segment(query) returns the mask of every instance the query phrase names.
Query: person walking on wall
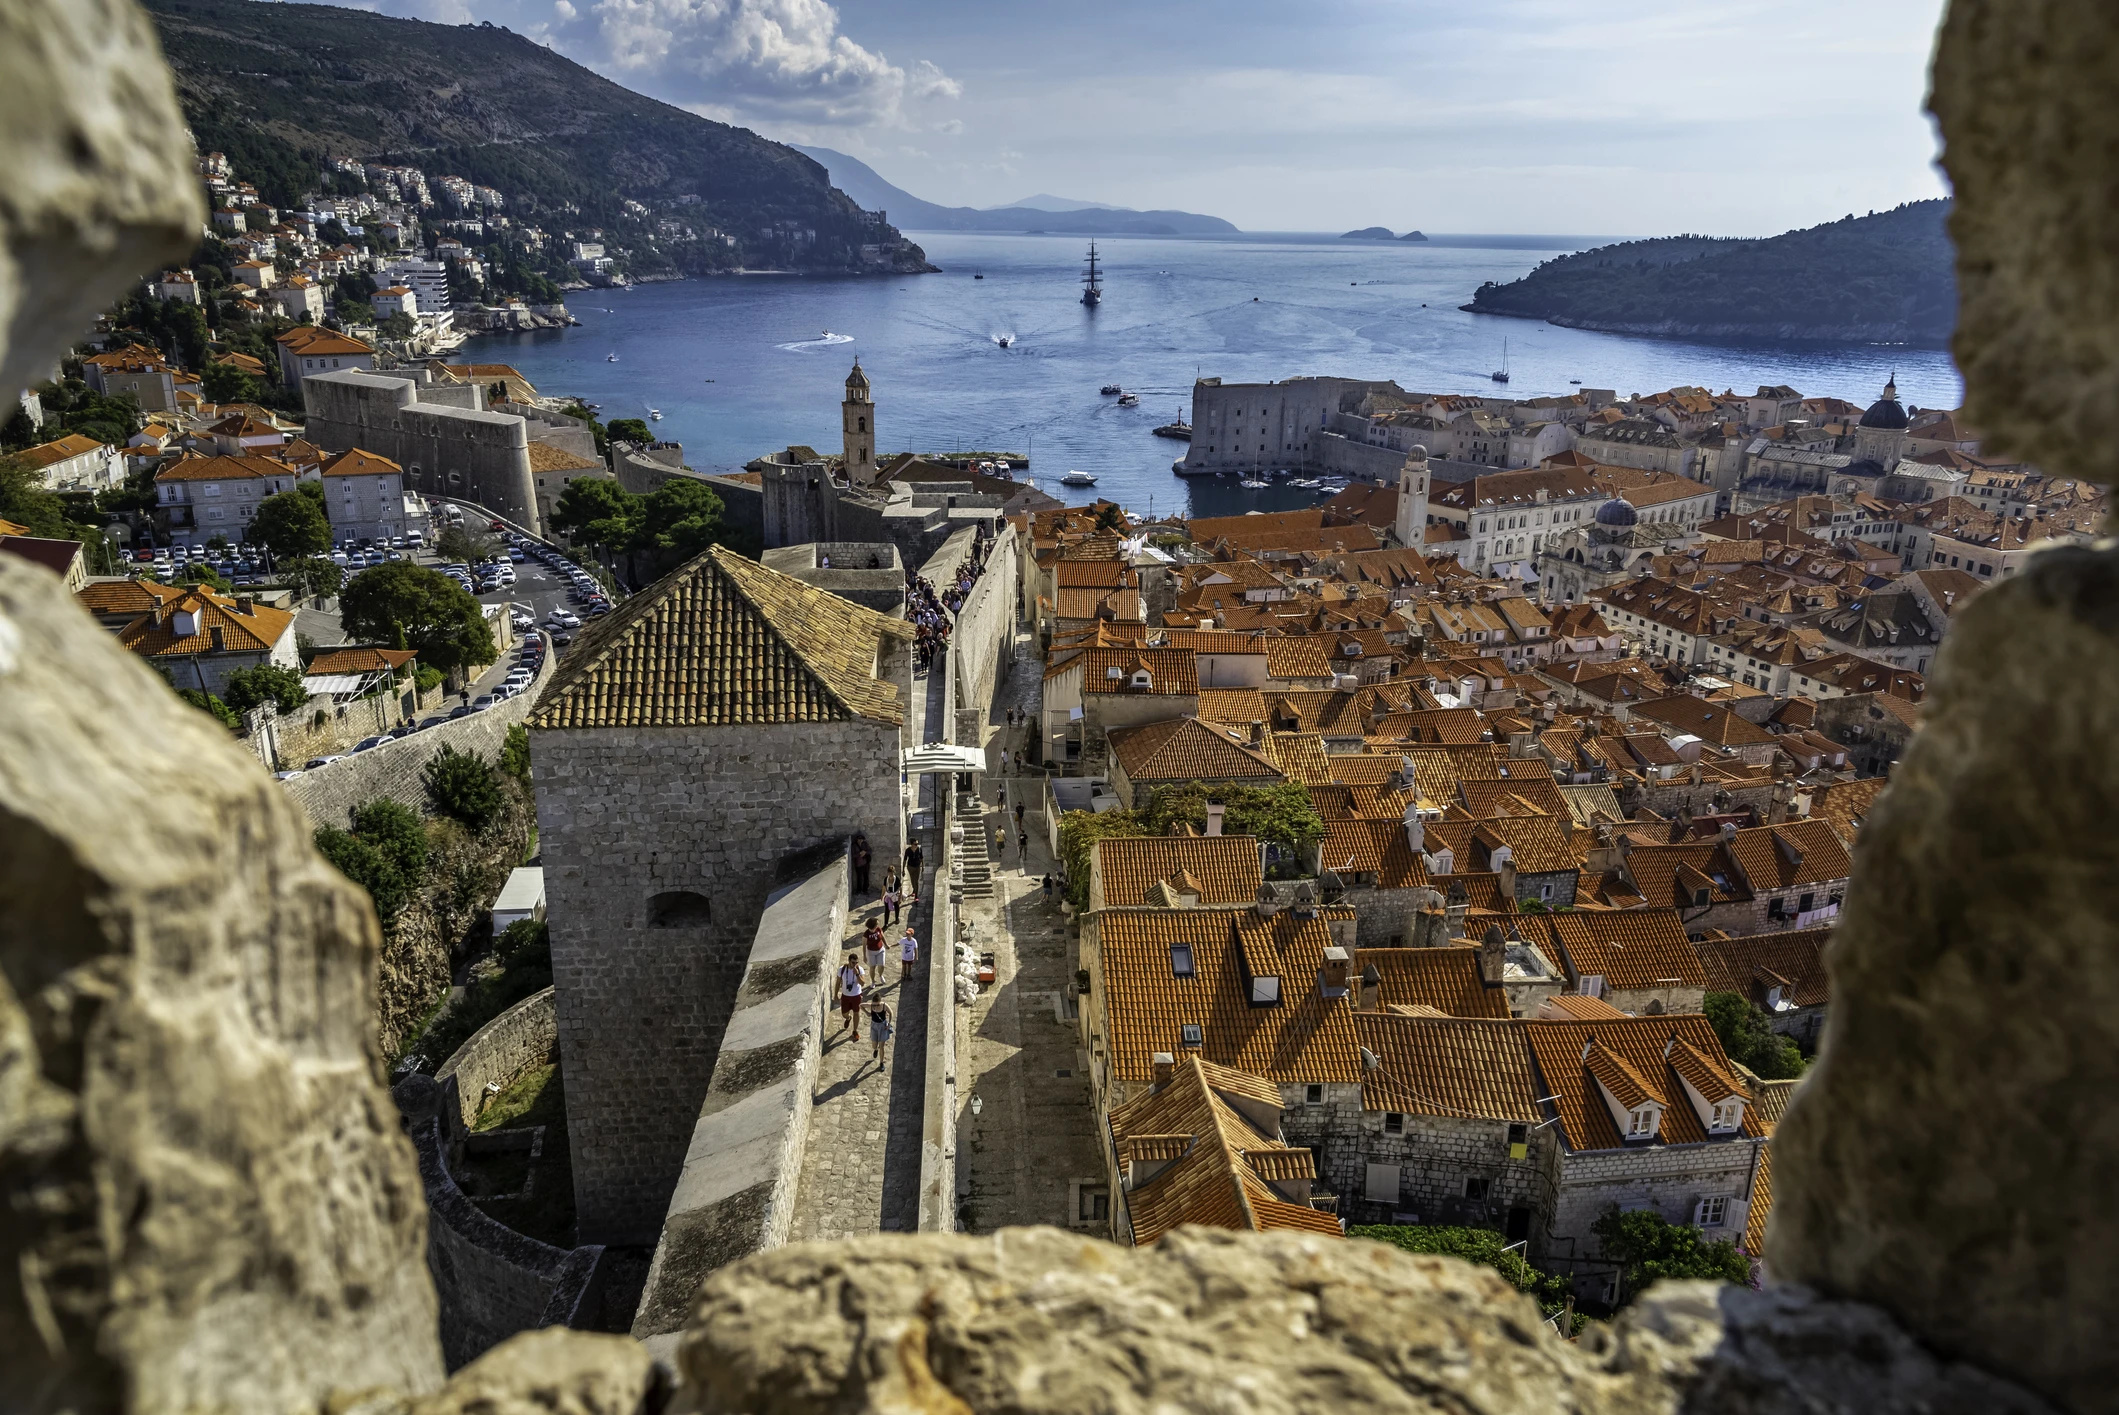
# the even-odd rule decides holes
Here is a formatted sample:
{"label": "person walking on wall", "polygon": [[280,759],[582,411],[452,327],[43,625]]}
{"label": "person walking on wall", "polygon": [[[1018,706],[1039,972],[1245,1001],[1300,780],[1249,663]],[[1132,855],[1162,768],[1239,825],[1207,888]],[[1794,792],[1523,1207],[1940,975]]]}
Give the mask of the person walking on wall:
{"label": "person walking on wall", "polygon": [[994,833],[994,859],[997,864],[1004,859],[1007,840],[1007,834],[1005,826],[996,826]]}
{"label": "person walking on wall", "polygon": [[897,870],[893,869],[887,882],[882,898],[883,911],[881,921],[886,926],[896,923],[900,912],[902,897]]}
{"label": "person walking on wall", "polygon": [[1019,867],[1027,874],[1028,868],[1028,856],[1027,852],[1028,842],[1027,832],[1019,829],[1017,839]]}
{"label": "person walking on wall", "polygon": [[887,1006],[878,998],[874,1002],[868,1013],[873,1057],[880,1069],[883,1063],[888,1042],[893,1030],[891,1013]]}
{"label": "person walking on wall", "polygon": [[906,900],[908,904],[917,903],[922,875],[923,852],[919,841],[915,839],[907,845],[905,852],[906,882]]}
{"label": "person walking on wall", "polygon": [[858,831],[852,836],[851,857],[854,895],[859,898],[870,891],[870,870],[872,855],[865,833]]}
{"label": "person walking on wall", "polygon": [[913,929],[908,925],[900,939],[901,982],[907,980],[918,960],[919,944]]}
{"label": "person walking on wall", "polygon": [[864,962],[868,984],[872,987],[881,987],[883,980],[883,971],[887,953],[885,937],[881,928],[877,926],[864,936]]}
{"label": "person walking on wall", "polygon": [[857,953],[849,952],[839,973],[839,997],[841,1016],[841,1029],[853,1034],[857,1029],[864,988]]}

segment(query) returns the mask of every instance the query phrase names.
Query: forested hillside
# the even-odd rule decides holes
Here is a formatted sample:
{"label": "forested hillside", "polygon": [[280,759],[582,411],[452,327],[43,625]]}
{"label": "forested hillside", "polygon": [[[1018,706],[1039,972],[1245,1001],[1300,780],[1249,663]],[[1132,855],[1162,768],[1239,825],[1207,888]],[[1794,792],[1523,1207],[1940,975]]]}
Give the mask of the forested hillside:
{"label": "forested hillside", "polygon": [[200,149],[222,151],[267,200],[284,206],[315,183],[334,155],[397,162],[500,189],[516,218],[550,223],[567,214],[616,221],[627,199],[682,220],[686,232],[664,232],[662,255],[679,270],[698,271],[741,265],[842,271],[862,268],[861,246],[887,246],[882,268],[922,270],[925,258],[893,229],[872,224],[814,160],[744,129],[708,120],[622,88],[528,39],[492,25],[449,26],[394,19],[334,6],[256,3],[252,0],[143,0],[155,20]]}
{"label": "forested hillside", "polygon": [[1759,240],[1680,237],[1624,243],[1557,257],[1515,282],[1480,286],[1466,311],[1542,319],[1561,325],[1617,332],[1713,339],[1904,343],[1933,346],[1946,344],[1954,324],[1956,305],[1952,248],[1944,226],[1949,204],[1940,198]]}

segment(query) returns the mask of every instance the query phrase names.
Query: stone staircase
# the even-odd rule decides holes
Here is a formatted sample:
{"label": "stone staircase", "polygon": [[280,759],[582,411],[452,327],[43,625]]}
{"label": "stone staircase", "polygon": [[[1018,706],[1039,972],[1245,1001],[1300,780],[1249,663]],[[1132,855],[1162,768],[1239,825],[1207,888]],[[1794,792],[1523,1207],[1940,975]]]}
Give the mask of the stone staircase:
{"label": "stone staircase", "polygon": [[989,899],[994,897],[993,870],[984,823],[984,805],[975,794],[959,794],[954,815],[956,821],[964,824],[963,838],[953,846],[957,868],[957,882],[961,884],[963,897],[970,899]]}

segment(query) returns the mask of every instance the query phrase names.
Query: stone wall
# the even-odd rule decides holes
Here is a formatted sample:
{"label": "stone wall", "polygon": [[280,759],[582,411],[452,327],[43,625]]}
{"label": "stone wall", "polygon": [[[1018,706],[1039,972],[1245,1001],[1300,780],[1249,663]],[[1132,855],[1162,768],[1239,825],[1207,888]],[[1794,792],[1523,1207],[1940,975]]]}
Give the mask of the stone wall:
{"label": "stone wall", "polygon": [[646,1340],[681,1331],[698,1285],[707,1273],[737,1258],[782,1245],[789,1231],[806,1142],[823,1028],[831,1000],[838,940],[845,937],[850,869],[844,852],[828,845],[784,863],[780,875],[796,877],[773,891],[764,909],[652,1261],[632,1334]]}
{"label": "stone wall", "polygon": [[493,1094],[505,1089],[533,1068],[558,1060],[555,988],[546,988],[508,1009],[481,1028],[435,1071],[434,1078],[441,1092],[437,1108],[452,1155]]}
{"label": "stone wall", "polygon": [[385,796],[425,813],[431,813],[421,771],[445,746],[496,762],[510,728],[526,719],[556,665],[556,656],[548,654],[539,676],[530,690],[495,706],[382,745],[283,782],[281,787],[300,805],[314,823],[344,828],[354,808]]}
{"label": "stone wall", "polygon": [[[955,674],[958,702],[984,711],[992,704],[998,675],[1012,659],[1015,624],[1014,588],[1017,582],[1020,535],[1004,523],[1000,535],[989,544],[985,567],[957,614],[951,637],[950,663]],[[957,543],[954,536],[936,561],[940,562]]]}
{"label": "stone wall", "polygon": [[864,830],[880,867],[903,853],[899,726],[861,721],[694,729],[545,729],[534,732],[532,753],[567,1092],[580,1234],[592,1241],[652,1245],[661,1226],[780,858]]}
{"label": "stone wall", "polygon": [[[1525,1159],[1510,1159],[1507,1123],[1483,1119],[1414,1115],[1404,1116],[1405,1134],[1385,1134],[1383,1112],[1363,1110],[1357,1088],[1353,1096],[1320,1106],[1290,1103],[1282,1115],[1287,1140],[1316,1150],[1320,1182],[1340,1196],[1339,1214],[1349,1223],[1389,1223],[1400,1213],[1415,1214],[1415,1222],[1503,1227],[1512,1208],[1528,1208],[1533,1215],[1531,1246],[1535,1251],[1554,1202],[1551,1128],[1530,1139]],[[1401,1184],[1396,1200],[1372,1201],[1367,1198],[1367,1165],[1399,1165]],[[1484,1195],[1467,1196],[1467,1179],[1485,1181]]]}
{"label": "stone wall", "polygon": [[1547,1250],[1541,1260],[1547,1267],[1573,1274],[1585,1295],[1609,1301],[1612,1294],[1597,1290],[1616,1267],[1598,1256],[1600,1248],[1591,1226],[1611,1209],[1652,1209],[1674,1224],[1690,1225],[1700,1198],[1720,1195],[1730,1199],[1722,1231],[1708,1236],[1734,1241],[1743,1237],[1758,1157],[1765,1140],[1730,1139],[1703,1143],[1568,1153],[1561,1157],[1559,1183],[1551,1213]]}
{"label": "stone wall", "polygon": [[415,1075],[402,1079],[393,1090],[418,1153],[421,1180],[429,1211],[427,1262],[439,1301],[439,1331],[444,1362],[453,1371],[518,1332],[548,1325],[568,1326],[600,1316],[598,1297],[605,1276],[603,1247],[593,1245],[567,1250],[532,1239],[491,1218],[461,1191],[449,1168],[449,1101],[432,1079]]}

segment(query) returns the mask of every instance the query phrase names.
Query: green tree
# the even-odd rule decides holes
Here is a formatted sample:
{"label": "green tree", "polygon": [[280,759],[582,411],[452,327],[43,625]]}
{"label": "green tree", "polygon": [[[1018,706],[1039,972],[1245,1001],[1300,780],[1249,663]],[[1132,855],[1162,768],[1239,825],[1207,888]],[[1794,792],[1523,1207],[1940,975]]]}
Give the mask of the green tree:
{"label": "green tree", "polygon": [[567,481],[555,506],[550,523],[553,529],[569,536],[576,543],[598,547],[617,555],[631,547],[645,513],[643,499],[627,493],[613,477],[578,477]]}
{"label": "green tree", "polygon": [[213,717],[233,734],[241,735],[243,726],[240,716],[221,697],[193,689],[178,689],[178,694],[184,701]]}
{"label": "green tree", "polygon": [[1096,842],[1103,839],[1145,836],[1150,834],[1139,813],[1128,809],[1115,809],[1102,813],[1080,810],[1066,812],[1060,817],[1059,835],[1067,898],[1078,910],[1087,907],[1091,872],[1091,852]]}
{"label": "green tree", "polygon": [[235,587],[213,569],[200,562],[192,562],[184,568],[174,571],[171,582],[175,584],[196,584],[225,595],[233,594]]}
{"label": "green tree", "polygon": [[439,812],[459,821],[472,831],[482,831],[497,818],[504,805],[498,778],[492,766],[476,755],[458,751],[446,745],[423,767],[422,776],[431,801]]}
{"label": "green tree", "polygon": [[268,663],[231,672],[226,679],[224,693],[228,706],[238,715],[269,702],[273,703],[281,714],[292,714],[300,710],[308,698],[301,669]]}
{"label": "green tree", "polygon": [[498,652],[479,603],[456,582],[440,572],[401,560],[365,570],[347,582],[340,594],[340,619],[348,633],[362,639],[417,651],[422,662],[448,671],[494,662]]}
{"label": "green tree", "polygon": [[1287,857],[1298,857],[1302,851],[1323,838],[1324,826],[1307,789],[1297,782],[1259,788],[1227,784],[1209,786],[1197,781],[1188,784],[1155,788],[1142,812],[1148,834],[1169,835],[1180,823],[1204,830],[1209,802],[1220,801],[1226,808],[1223,832],[1233,835],[1252,835],[1279,847]]}
{"label": "green tree", "polygon": [[446,561],[458,561],[468,564],[487,558],[494,551],[494,542],[488,537],[476,534],[462,527],[452,525],[442,531],[435,542],[436,553]]}
{"label": "green tree", "polygon": [[1100,531],[1113,532],[1124,531],[1126,524],[1122,509],[1116,505],[1107,503],[1099,509],[1095,521],[1095,528]]}
{"label": "green tree", "polygon": [[614,419],[605,426],[609,439],[628,441],[636,444],[649,444],[655,440],[645,419]]}
{"label": "green tree", "polygon": [[284,581],[295,588],[299,594],[309,598],[322,598],[338,593],[345,581],[344,569],[328,558],[317,556],[299,558],[282,563],[278,569]]}
{"label": "green tree", "polygon": [[1591,1226],[1605,1256],[1621,1266],[1622,1301],[1628,1300],[1659,1278],[1704,1279],[1746,1284],[1750,1275],[1748,1259],[1729,1241],[1710,1241],[1698,1228],[1671,1224],[1652,1210],[1621,1211],[1615,1206]]}
{"label": "green tree", "polygon": [[509,727],[500,756],[500,768],[509,775],[527,784],[531,776],[530,743],[526,727],[519,722]]}
{"label": "green tree", "polygon": [[417,324],[414,318],[401,310],[393,313],[383,320],[379,326],[380,331],[385,337],[401,340],[410,338],[416,332]]}
{"label": "green tree", "polygon": [[644,499],[634,537],[627,549],[645,551],[662,569],[692,558],[720,540],[724,531],[722,499],[702,482],[687,478],[672,478]]}
{"label": "green tree", "polygon": [[259,503],[246,531],[249,541],[264,543],[279,559],[294,559],[325,554],[332,547],[330,526],[319,500],[298,490],[269,496]]}
{"label": "green tree", "polygon": [[206,401],[218,404],[259,401],[264,391],[255,377],[233,366],[223,363],[208,363],[201,372],[201,392]]}
{"label": "green tree", "polygon": [[408,882],[420,879],[428,860],[429,848],[426,824],[410,807],[388,797],[379,797],[355,809],[351,815],[352,831],[381,854]]}
{"label": "green tree", "polygon": [[1765,1015],[1746,998],[1733,992],[1708,992],[1701,1007],[1729,1057],[1765,1080],[1800,1078],[1806,1065],[1795,1042],[1772,1031]]}

